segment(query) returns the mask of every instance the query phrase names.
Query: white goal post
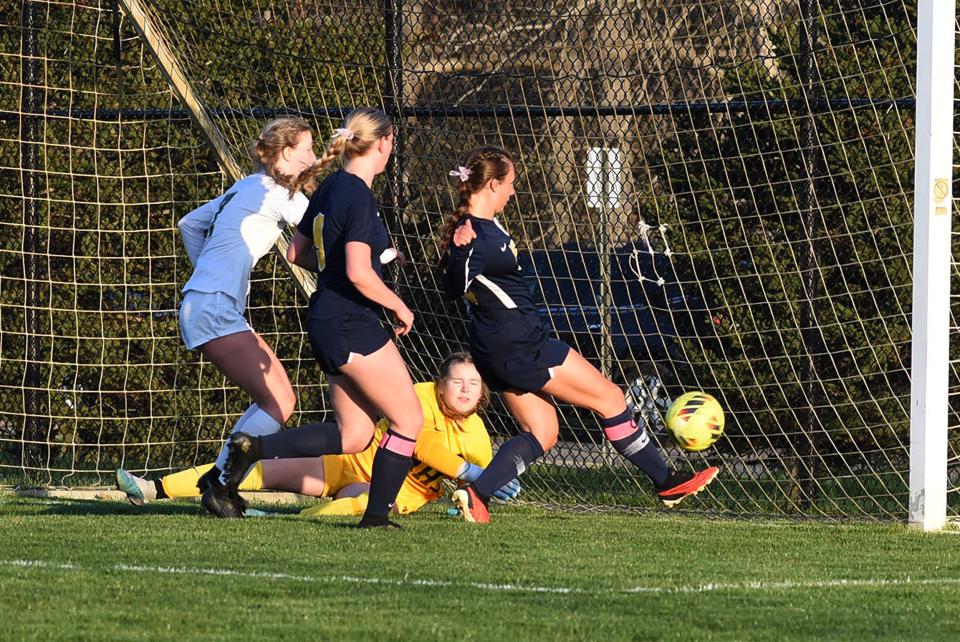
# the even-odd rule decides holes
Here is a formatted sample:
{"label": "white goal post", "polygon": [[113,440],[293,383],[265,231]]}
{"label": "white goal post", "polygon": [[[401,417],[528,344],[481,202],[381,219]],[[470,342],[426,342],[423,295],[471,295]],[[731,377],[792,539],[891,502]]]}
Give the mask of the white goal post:
{"label": "white goal post", "polygon": [[950,339],[951,211],[952,194],[954,63],[956,8],[954,2],[921,0],[918,5],[914,259],[912,337],[909,523],[924,530],[940,530],[946,522],[948,392]]}

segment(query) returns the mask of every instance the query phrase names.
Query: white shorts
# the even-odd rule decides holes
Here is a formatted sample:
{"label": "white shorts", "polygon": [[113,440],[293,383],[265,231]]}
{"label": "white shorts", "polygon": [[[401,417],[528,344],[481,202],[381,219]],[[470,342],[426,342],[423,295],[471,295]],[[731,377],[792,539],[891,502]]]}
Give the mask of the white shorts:
{"label": "white shorts", "polygon": [[185,294],[179,310],[179,321],[182,339],[188,349],[194,350],[214,339],[232,334],[253,330],[239,310],[235,300],[223,292],[208,293],[189,289]]}

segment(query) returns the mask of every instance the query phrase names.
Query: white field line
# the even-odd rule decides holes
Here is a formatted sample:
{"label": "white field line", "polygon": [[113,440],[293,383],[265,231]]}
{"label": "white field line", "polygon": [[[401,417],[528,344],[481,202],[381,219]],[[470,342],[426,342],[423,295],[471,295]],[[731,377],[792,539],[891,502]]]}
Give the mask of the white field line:
{"label": "white field line", "polygon": [[218,568],[166,567],[118,564],[101,567],[84,567],[77,564],[18,559],[14,560],[0,560],[0,567],[18,567],[28,569],[46,569],[80,571],[109,571],[164,575],[201,575],[329,584],[367,584],[404,587],[470,588],[484,591],[562,594],[673,594],[748,591],[760,592],[839,588],[861,588],[913,586],[941,586],[960,585],[960,578],[886,578],[836,579],[805,581],[710,583],[685,586],[643,586],[616,588],[584,588],[557,586],[542,586],[504,583],[460,582],[433,579],[404,577],[396,579],[342,575],[336,576],[314,576],[262,571],[242,571]]}

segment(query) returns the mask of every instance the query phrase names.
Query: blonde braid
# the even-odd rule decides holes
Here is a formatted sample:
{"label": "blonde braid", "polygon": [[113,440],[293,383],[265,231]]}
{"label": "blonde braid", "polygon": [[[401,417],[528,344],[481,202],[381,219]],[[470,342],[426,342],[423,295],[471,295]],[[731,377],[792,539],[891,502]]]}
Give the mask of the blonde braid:
{"label": "blonde braid", "polygon": [[336,137],[329,145],[322,156],[309,167],[302,172],[291,182],[290,187],[291,195],[302,189],[308,193],[312,193],[316,189],[318,176],[337,158],[343,154],[347,143],[346,139],[342,137]]}

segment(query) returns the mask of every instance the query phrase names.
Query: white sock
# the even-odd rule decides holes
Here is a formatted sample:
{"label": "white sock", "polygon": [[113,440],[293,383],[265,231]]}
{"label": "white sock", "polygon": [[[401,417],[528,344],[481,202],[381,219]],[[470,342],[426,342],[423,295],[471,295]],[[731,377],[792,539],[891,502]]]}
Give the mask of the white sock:
{"label": "white sock", "polygon": [[[281,424],[274,419],[267,413],[261,410],[257,404],[252,404],[231,430],[231,434],[241,430],[246,433],[255,436],[270,434],[279,431]],[[221,472],[221,482],[226,483],[223,474],[229,451],[225,442],[218,456],[215,464]]]}
{"label": "white sock", "polygon": [[[231,434],[238,431],[245,431],[245,425],[248,420],[260,410],[258,405],[253,403],[236,422],[231,430]],[[215,462],[215,466],[222,471],[227,459],[228,451],[226,442],[224,442]]]}
{"label": "white sock", "polygon": [[131,475],[135,481],[143,496],[144,501],[155,501],[157,496],[156,485],[153,480],[148,479]]}

